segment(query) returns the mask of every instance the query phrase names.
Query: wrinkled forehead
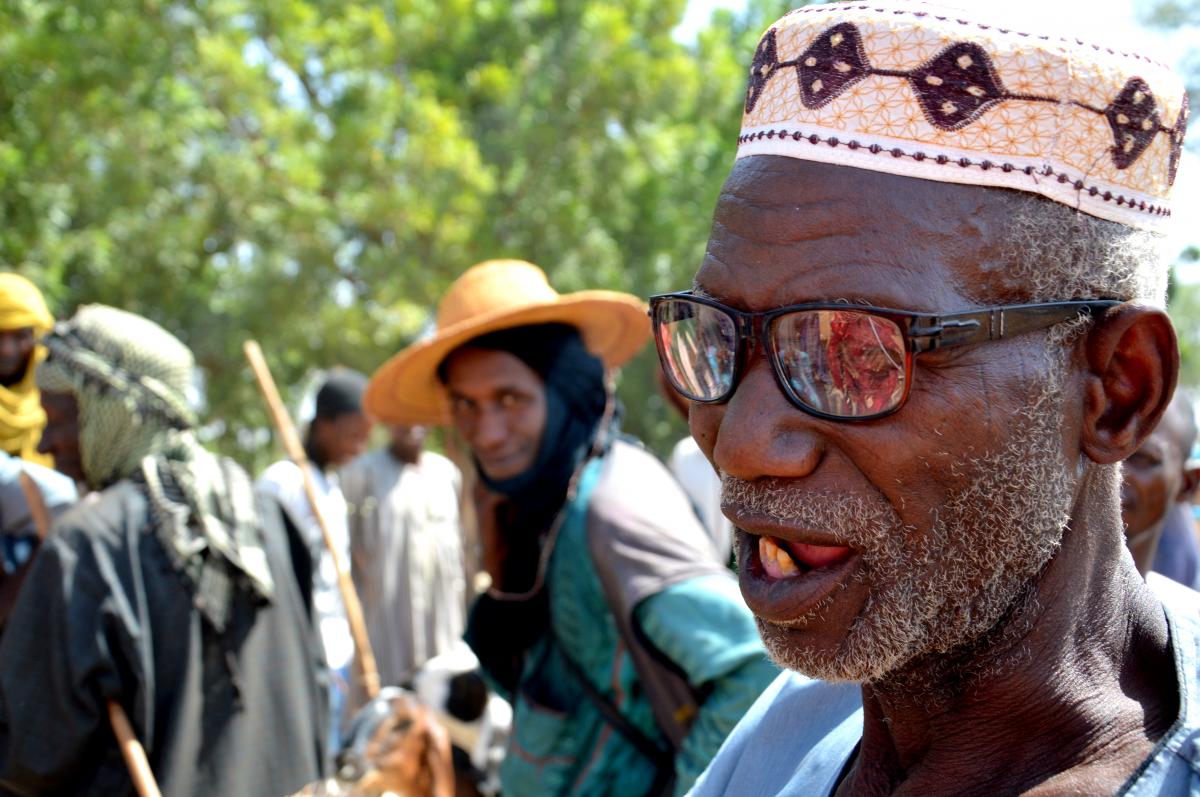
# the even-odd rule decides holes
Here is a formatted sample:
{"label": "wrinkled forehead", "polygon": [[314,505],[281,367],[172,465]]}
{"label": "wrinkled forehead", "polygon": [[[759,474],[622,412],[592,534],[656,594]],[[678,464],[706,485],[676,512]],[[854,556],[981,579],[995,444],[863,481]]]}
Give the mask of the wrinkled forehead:
{"label": "wrinkled forehead", "polygon": [[972,305],[968,296],[986,296],[997,303],[1019,297],[1023,289],[1006,270],[1008,221],[1014,212],[1015,197],[1007,190],[944,183],[766,154],[738,160],[719,195],[705,261],[697,275],[697,287],[721,299],[756,307],[812,300],[856,300],[904,309],[936,311]]}

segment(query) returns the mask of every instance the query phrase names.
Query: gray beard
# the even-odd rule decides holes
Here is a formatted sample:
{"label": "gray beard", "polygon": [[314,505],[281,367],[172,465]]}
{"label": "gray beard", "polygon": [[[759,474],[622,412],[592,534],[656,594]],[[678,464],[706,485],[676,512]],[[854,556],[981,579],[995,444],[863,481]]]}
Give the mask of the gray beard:
{"label": "gray beard", "polygon": [[1070,473],[1061,452],[1062,385],[1054,379],[1035,388],[1023,411],[1012,420],[1010,438],[1000,450],[956,462],[949,472],[961,474],[965,484],[939,507],[926,534],[904,525],[898,513],[879,492],[863,497],[839,493],[806,491],[800,483],[783,480],[742,481],[722,474],[723,500],[802,526],[823,529],[862,554],[861,576],[871,587],[867,602],[834,651],[800,645],[789,631],[820,622],[827,603],[782,625],[755,618],[769,653],[778,664],[824,680],[866,682],[885,680],[919,658],[948,653],[985,638],[990,642],[1017,604],[1030,595],[1032,581],[1058,550],[1068,520],[1078,475]]}

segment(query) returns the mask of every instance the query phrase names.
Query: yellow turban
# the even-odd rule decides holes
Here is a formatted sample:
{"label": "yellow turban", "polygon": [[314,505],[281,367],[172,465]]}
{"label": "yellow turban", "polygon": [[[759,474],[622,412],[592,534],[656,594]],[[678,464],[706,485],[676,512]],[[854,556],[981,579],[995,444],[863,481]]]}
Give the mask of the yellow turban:
{"label": "yellow turban", "polygon": [[[35,366],[46,354],[40,345],[35,349],[26,372],[18,382],[8,386],[0,385],[0,449],[26,460],[52,466],[52,458],[36,451],[46,420],[35,381]],[[14,273],[0,273],[0,330],[14,330],[32,327],[36,337],[40,338],[52,328],[54,320],[39,289],[25,277]]]}
{"label": "yellow turban", "polygon": [[15,273],[0,273],[0,330],[13,330],[32,327],[36,336],[40,337],[50,330],[54,323],[43,296],[37,287],[25,277]]}

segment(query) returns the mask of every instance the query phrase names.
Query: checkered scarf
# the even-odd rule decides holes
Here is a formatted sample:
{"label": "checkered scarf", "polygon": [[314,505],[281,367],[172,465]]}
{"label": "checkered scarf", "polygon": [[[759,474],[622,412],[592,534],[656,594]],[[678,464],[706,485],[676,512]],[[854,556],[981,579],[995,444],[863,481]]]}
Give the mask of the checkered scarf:
{"label": "checkered scarf", "polygon": [[37,368],[38,383],[41,390],[73,394],[79,406],[79,437],[84,472],[91,487],[101,489],[128,478],[141,487],[149,500],[152,525],[175,569],[184,574],[196,589],[196,607],[218,632],[225,629],[235,589],[242,584],[263,601],[273,595],[273,582],[262,545],[262,532],[250,479],[233,461],[212,455],[199,444],[191,430],[196,421],[185,397],[193,365],[192,354],[180,341],[148,319],[98,304],[81,308],[71,320],[57,325],[44,341],[50,357]]}

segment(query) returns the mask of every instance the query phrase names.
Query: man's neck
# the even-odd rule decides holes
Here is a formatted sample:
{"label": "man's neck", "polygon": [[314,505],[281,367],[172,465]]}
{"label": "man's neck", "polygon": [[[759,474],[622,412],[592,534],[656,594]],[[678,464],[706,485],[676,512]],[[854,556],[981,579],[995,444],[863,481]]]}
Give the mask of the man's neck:
{"label": "man's neck", "polygon": [[414,465],[418,463],[420,456],[420,452],[402,451],[395,448],[388,448],[389,455],[399,464],[403,466],[408,465]]}
{"label": "man's neck", "polygon": [[1000,627],[970,656],[928,658],[888,681],[864,686],[864,734],[856,763],[837,794],[842,795],[893,794],[1052,793],[1063,787],[1082,789],[1074,793],[1113,793],[1147,755],[1178,713],[1178,696],[1164,615],[1125,553],[1115,498],[1112,506],[1078,505],[1059,551]]}
{"label": "man's neck", "polygon": [[317,470],[323,473],[328,470],[328,461],[320,447],[315,444],[310,436],[305,442],[304,446],[306,455],[308,459]]}
{"label": "man's neck", "polygon": [[11,388],[21,383],[25,378],[28,372],[29,366],[28,360],[26,364],[18,370],[6,376],[0,377],[0,386],[7,388]]}

